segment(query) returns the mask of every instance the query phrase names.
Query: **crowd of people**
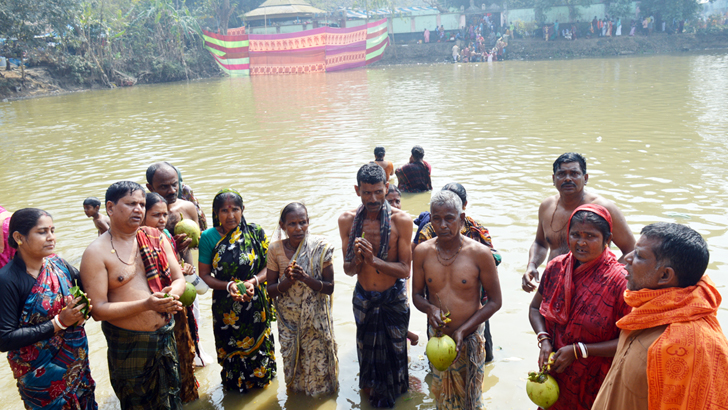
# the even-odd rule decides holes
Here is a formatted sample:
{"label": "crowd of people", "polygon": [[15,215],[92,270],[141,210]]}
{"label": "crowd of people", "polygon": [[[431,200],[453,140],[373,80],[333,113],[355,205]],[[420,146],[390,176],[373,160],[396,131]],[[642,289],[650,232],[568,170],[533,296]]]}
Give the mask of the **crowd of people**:
{"label": "crowd of people", "polygon": [[[423,43],[436,42],[453,42],[452,53],[453,62],[490,62],[503,60],[507,45],[509,36],[512,36],[513,26],[504,26],[502,35],[489,12],[481,15],[468,16],[471,20],[470,24],[463,26],[458,30],[445,31],[444,25],[440,25],[432,32],[425,28],[423,34]],[[434,32],[435,38],[432,38]]]}
{"label": "crowd of people", "polygon": [[[175,409],[199,397],[193,369],[209,360],[199,346],[199,312],[179,302],[187,283],[202,278],[198,294],[212,288],[213,333],[223,389],[240,393],[267,386],[278,373],[271,322],[276,320],[286,386],[291,391],[316,396],[334,393],[339,389],[337,347],[331,310],[335,287],[332,243],[308,231],[310,221],[307,206],[293,201],[280,210],[277,227],[270,240],[261,226],[246,220],[242,194],[231,188],[219,190],[212,202],[212,227],[180,172],[169,163],[155,163],[146,170],[147,189],[130,180],[111,183],[104,198],[107,217],[99,215],[100,201],[88,198],[83,207],[100,234],[85,250],[79,270],[55,254],[56,238],[52,215],[39,208],[22,208],[13,213],[0,208],[3,237],[0,249],[0,350],[6,353],[25,408],[97,409],[84,324],[89,316],[100,322],[107,342],[110,382],[124,409]],[[554,161],[552,179],[558,193],[541,202],[535,239],[530,248],[522,286],[526,292],[537,291],[527,313],[539,347],[538,366],[549,364],[562,392],[552,409],[719,409],[728,406],[723,373],[728,366],[728,342],[715,316],[722,297],[706,274],[710,254],[702,236],[687,226],[661,222],[644,227],[637,242],[616,204],[584,189],[589,177],[583,156],[567,152]],[[359,168],[354,189],[362,204],[338,217],[344,273],[357,278],[352,300],[359,366],[359,386],[374,407],[394,407],[396,398],[409,390],[407,339],[416,345],[418,337],[409,331],[410,303],[427,315],[428,338],[447,334],[456,342],[458,356],[446,370],[432,369],[431,389],[438,409],[480,409],[485,366],[493,357],[489,319],[504,305],[497,268],[502,259],[486,226],[465,214],[469,197],[463,185],[451,182],[432,194],[429,210],[414,219],[401,208],[401,192],[431,192],[431,165],[424,161],[424,148],[414,146],[408,163],[395,170],[382,146],[374,149],[375,159]],[[195,238],[171,233],[182,218],[201,226],[197,269],[189,251]],[[609,247],[612,242],[623,252],[618,260]],[[542,276],[537,269],[549,257]],[[394,173],[399,186],[388,183]]]}

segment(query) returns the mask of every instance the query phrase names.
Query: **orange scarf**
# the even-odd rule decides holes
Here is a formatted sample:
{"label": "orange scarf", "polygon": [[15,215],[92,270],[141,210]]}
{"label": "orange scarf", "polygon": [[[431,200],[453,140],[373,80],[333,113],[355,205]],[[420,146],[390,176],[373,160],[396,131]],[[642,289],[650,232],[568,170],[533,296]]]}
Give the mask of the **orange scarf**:
{"label": "orange scarf", "polygon": [[647,375],[648,379],[648,401],[650,410],[699,410],[728,408],[728,343],[717,319],[716,313],[722,298],[707,274],[694,286],[683,288],[670,288],[654,290],[625,291],[624,297],[627,304],[633,307],[632,311],[616,323],[618,327],[625,330],[636,330],[669,325],[664,332],[648,349]]}

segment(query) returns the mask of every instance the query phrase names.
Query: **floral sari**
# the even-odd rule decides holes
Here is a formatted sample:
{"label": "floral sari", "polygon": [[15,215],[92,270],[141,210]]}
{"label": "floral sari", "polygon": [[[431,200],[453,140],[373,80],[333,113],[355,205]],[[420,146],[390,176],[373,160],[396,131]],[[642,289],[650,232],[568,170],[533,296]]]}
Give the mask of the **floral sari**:
{"label": "floral sari", "polygon": [[[8,352],[7,358],[18,386],[20,394],[27,409],[97,409],[94,395],[95,383],[91,376],[88,357],[88,343],[84,326],[70,326],[65,330],[54,334],[51,338]],[[34,326],[49,321],[65,307],[65,297],[71,295],[70,290],[72,286],[70,269],[63,260],[55,255],[47,257],[26,301],[19,319],[20,327]]]}
{"label": "floral sari", "polygon": [[[274,320],[266,289],[266,284],[262,282],[256,287],[253,299],[248,302],[236,302],[230,296],[227,290],[214,290],[212,304],[214,331],[218,361],[222,368],[221,375],[224,388],[246,392],[252,388],[267,386],[276,374],[276,370],[274,337],[271,332],[271,321]],[[268,243],[266,236],[262,228],[254,224],[248,224],[243,216],[238,227],[227,233],[217,244],[213,253],[212,275],[220,281],[242,281],[249,280],[266,266]],[[214,216],[215,226],[219,224]]]}

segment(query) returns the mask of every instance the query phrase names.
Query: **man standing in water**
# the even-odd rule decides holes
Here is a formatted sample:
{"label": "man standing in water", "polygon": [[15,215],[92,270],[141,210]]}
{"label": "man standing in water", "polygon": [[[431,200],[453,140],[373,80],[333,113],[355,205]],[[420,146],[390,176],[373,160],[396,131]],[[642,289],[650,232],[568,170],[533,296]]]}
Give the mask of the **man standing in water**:
{"label": "man standing in water", "polygon": [[425,154],[424,149],[420,146],[414,146],[411,151],[411,156],[408,164],[396,169],[395,173],[398,179],[398,187],[402,192],[415,193],[424,192],[432,190],[431,175],[431,166],[423,159]]}
{"label": "man standing in water", "polygon": [[356,192],[363,204],[356,210],[348,211],[341,215],[338,222],[344,256],[344,272],[350,276],[358,276],[353,299],[354,314],[357,327],[356,337],[358,358],[360,366],[359,387],[370,396],[369,401],[374,407],[393,407],[397,397],[409,389],[406,344],[406,337],[410,313],[404,280],[410,275],[412,221],[407,213],[391,207],[385,199],[388,189],[385,172],[378,164],[370,163],[360,168],[357,174]]}
{"label": "man standing in water", "polygon": [[632,251],[635,245],[635,240],[623,215],[614,203],[598,195],[586,192],[584,189],[589,177],[586,170],[586,162],[583,156],[577,153],[564,153],[554,161],[552,179],[558,193],[544,200],[539,207],[538,227],[536,237],[530,249],[527,270],[522,279],[522,289],[530,293],[538,288],[539,273],[538,268],[549,253],[547,263],[555,257],[569,252],[566,227],[573,211],[580,205],[592,203],[604,206],[609,211],[613,221],[613,240],[623,254],[619,261],[623,261],[625,255]]}
{"label": "man standing in water", "polygon": [[[501,292],[496,267],[490,248],[461,234],[461,229],[466,220],[460,198],[451,191],[444,190],[434,194],[431,203],[431,222],[437,236],[418,245],[414,253],[413,276],[413,298],[416,308],[428,316],[428,332],[431,337],[438,336],[442,333],[451,336],[457,345],[458,355],[455,361],[444,371],[433,370],[432,391],[436,398],[438,408],[480,409],[484,371],[486,361],[483,332],[484,324],[502,305]],[[481,285],[490,299],[486,305],[480,304]]]}
{"label": "man standing in water", "polygon": [[135,182],[121,181],[111,185],[106,192],[106,208],[110,221],[110,229],[91,243],[84,253],[80,269],[83,285],[94,305],[92,312],[94,319],[102,322],[102,329],[107,340],[110,381],[123,409],[181,409],[179,369],[172,314],[183,308],[178,300],[185,288],[185,281],[170,244],[156,228],[141,227],[145,211],[145,195],[143,187]]}
{"label": "man standing in water", "polygon": [[[174,228],[179,219],[180,213],[186,219],[192,220],[199,225],[197,209],[193,203],[184,199],[178,198],[179,182],[179,177],[175,168],[167,162],[159,162],[151,165],[146,171],[147,187],[150,192],[155,192],[161,195],[168,203],[168,209],[170,216],[167,223],[167,230],[173,234]],[[174,235],[174,237],[179,249],[187,249],[183,244],[187,239],[185,234]],[[191,259],[185,261],[192,263]]]}

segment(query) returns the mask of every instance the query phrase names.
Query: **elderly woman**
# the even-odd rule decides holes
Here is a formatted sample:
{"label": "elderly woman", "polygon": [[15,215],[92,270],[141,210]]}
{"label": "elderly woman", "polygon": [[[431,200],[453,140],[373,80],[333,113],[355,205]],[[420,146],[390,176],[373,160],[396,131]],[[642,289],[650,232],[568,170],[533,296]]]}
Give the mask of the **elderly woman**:
{"label": "elderly woman", "polygon": [[90,374],[87,337],[83,326],[85,301],[81,297],[73,298],[71,290],[79,280],[79,271],[55,254],[55,230],[50,213],[34,208],[25,208],[14,213],[9,224],[9,246],[17,250],[13,259],[0,270],[0,351],[8,352],[7,358],[16,381],[20,395],[27,409],[97,409],[94,395],[95,383]]}
{"label": "elderly woman", "polygon": [[[266,260],[268,241],[262,228],[254,224],[248,224],[243,216],[244,207],[242,198],[236,190],[224,189],[217,193],[213,201],[213,227],[202,233],[199,246],[199,264],[200,276],[213,290],[212,310],[214,332],[219,363],[222,367],[222,381],[225,389],[246,392],[253,388],[267,386],[276,373],[274,340],[270,326],[272,314],[265,285],[266,277]],[[244,285],[245,292],[241,294],[238,289],[238,282]]]}
{"label": "elderly woman", "polygon": [[325,238],[308,234],[309,219],[305,205],[298,203],[290,203],[282,210],[277,231],[269,248],[267,270],[269,296],[275,299],[280,343],[283,360],[286,385],[294,392],[303,392],[311,396],[333,393],[338,389],[338,363],[331,308],[331,295],[334,289],[334,272],[332,258],[334,249]]}
{"label": "elderly woman", "polygon": [[569,253],[555,258],[547,265],[538,290],[530,306],[529,320],[537,336],[540,349],[539,366],[549,361],[550,353],[555,352],[550,374],[559,382],[560,398],[550,409],[590,409],[609,369],[617,347],[619,331],[615,323],[631,310],[622,297],[626,287],[625,270],[609,249],[612,226],[612,220],[608,210],[600,205],[589,204],[578,207],[572,214],[567,225]]}

